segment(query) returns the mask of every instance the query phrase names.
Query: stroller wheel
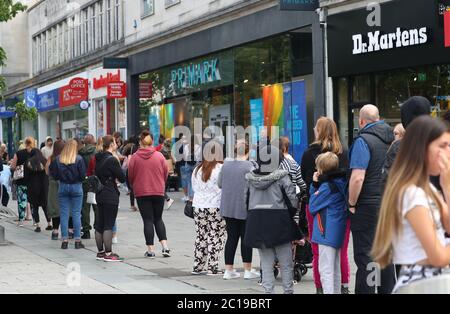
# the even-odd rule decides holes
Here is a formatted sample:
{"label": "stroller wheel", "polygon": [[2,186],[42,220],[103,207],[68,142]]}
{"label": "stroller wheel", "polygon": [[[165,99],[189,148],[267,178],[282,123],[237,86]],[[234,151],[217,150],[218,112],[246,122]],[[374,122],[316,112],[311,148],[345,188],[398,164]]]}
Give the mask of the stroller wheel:
{"label": "stroller wheel", "polygon": [[297,283],[301,281],[302,279],[302,273],[300,269],[296,268],[294,268],[294,279]]}
{"label": "stroller wheel", "polygon": [[306,275],[308,271],[308,269],[305,265],[301,264],[300,267],[300,271],[302,276]]}

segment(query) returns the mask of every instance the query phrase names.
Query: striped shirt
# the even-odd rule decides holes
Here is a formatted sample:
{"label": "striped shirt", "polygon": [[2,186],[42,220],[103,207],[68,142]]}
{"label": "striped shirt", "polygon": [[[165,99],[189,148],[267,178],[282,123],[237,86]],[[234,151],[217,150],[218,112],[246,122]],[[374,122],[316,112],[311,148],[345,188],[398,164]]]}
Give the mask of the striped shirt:
{"label": "striped shirt", "polygon": [[300,195],[303,196],[306,192],[307,187],[301,175],[301,168],[299,164],[289,155],[287,155],[282,161],[279,168],[288,171],[290,178],[294,185],[300,189]]}

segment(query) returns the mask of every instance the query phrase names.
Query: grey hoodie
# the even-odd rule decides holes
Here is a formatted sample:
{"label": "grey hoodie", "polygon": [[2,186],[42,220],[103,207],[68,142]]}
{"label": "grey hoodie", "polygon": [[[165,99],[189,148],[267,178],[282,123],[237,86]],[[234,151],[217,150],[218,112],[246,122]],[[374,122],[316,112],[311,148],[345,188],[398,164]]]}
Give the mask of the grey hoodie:
{"label": "grey hoodie", "polygon": [[[296,211],[297,203],[295,187],[290,178],[287,171],[278,169],[267,175],[263,175],[252,172],[245,175],[248,182],[248,197],[249,209],[246,226],[246,230],[244,242],[247,246],[255,248],[271,248],[288,243],[291,241],[303,238],[300,230],[293,220]],[[284,199],[282,190],[284,190],[292,206],[293,206],[291,211]]]}
{"label": "grey hoodie", "polygon": [[251,172],[246,174],[246,178],[249,184],[250,193],[251,197],[249,199],[249,210],[266,208],[271,209],[289,209],[285,203],[281,189],[283,187],[292,205],[296,206],[297,201],[295,187],[292,183],[288,175],[288,171],[279,169],[267,175],[261,175]]}

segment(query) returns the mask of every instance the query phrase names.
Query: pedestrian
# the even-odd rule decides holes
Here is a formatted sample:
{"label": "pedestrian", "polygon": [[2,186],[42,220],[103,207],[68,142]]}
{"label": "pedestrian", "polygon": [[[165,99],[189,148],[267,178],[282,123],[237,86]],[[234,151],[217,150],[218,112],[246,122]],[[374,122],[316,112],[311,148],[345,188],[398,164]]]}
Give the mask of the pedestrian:
{"label": "pedestrian", "polygon": [[[168,176],[166,186],[165,201],[166,199],[165,208],[166,209],[170,209],[174,202],[174,200],[169,197],[167,193],[167,191],[169,187],[169,183],[174,181],[173,177],[175,174],[175,164],[176,160],[172,152],[172,140],[170,139],[165,139],[162,147],[160,150],[164,157],[165,158],[168,169]],[[176,181],[179,178],[175,178]]]}
{"label": "pedestrian", "polygon": [[221,152],[214,146],[210,149],[205,149],[202,162],[194,169],[192,176],[192,181],[194,217],[196,236],[194,248],[194,262],[192,274],[196,275],[205,273],[206,270],[208,275],[219,275],[224,273],[219,269],[219,259],[223,249],[225,234],[225,221],[220,214],[221,190],[218,184],[219,176],[222,166],[220,162],[222,159]]}
{"label": "pedestrian", "polygon": [[404,137],[405,131],[405,130],[402,124],[400,123],[395,126],[393,131],[394,135],[394,141],[398,141],[402,139]]}
{"label": "pedestrian", "polygon": [[[92,229],[91,222],[91,215],[90,211],[91,207],[91,204],[87,203],[87,197],[88,189],[86,179],[83,182],[83,204],[81,217],[82,225],[82,239],[90,239],[90,230]],[[96,144],[95,137],[91,134],[87,134],[84,138],[84,145],[79,151],[79,155],[84,159],[86,169],[88,169],[91,161],[94,157],[96,153]]]}
{"label": "pedestrian", "polygon": [[[320,154],[328,152],[332,152],[339,157],[339,169],[348,169],[348,152],[343,146],[340,140],[336,124],[333,120],[325,117],[322,117],[318,119],[314,128],[315,141],[311,144],[302,156],[301,166],[302,176],[307,186],[305,204],[306,202],[305,210],[308,223],[308,227],[310,238],[314,232],[313,218],[309,210],[309,203],[310,191],[313,181],[314,172],[317,172],[315,161]],[[341,279],[342,283],[341,294],[349,294],[350,272],[350,266],[348,256],[348,247],[350,239],[350,218],[347,221],[346,231],[343,245],[340,251],[341,273]],[[319,269],[319,248],[317,244],[313,243],[311,245],[313,253],[313,276],[317,294],[323,293]]]}
{"label": "pedestrian", "polygon": [[42,153],[39,149],[35,148],[30,151],[30,156],[27,161],[24,168],[24,178],[27,183],[27,190],[28,202],[30,203],[33,217],[36,227],[34,232],[41,232],[39,212],[39,206],[43,209],[46,219],[48,225],[46,229],[48,231],[53,230],[51,219],[47,211],[47,202],[49,183],[48,177],[45,171],[46,161]]}
{"label": "pedestrian", "polygon": [[[389,267],[393,263],[401,267],[396,285],[393,292],[397,292],[401,288],[425,279],[441,275],[450,263],[450,249],[445,240],[445,231],[450,232],[450,223],[448,207],[443,197],[450,200],[450,132],[448,125],[438,119],[434,119],[428,116],[419,116],[408,127],[393,165],[390,172],[379,215],[376,233],[371,254],[376,262],[383,268]],[[429,176],[439,176],[444,196],[430,183]]]}
{"label": "pedestrian", "polygon": [[157,150],[155,151],[161,151],[162,147],[163,149],[165,139],[164,135],[160,134],[159,138],[158,139],[158,145],[155,149]]}
{"label": "pedestrian", "polygon": [[[430,115],[431,111],[431,104],[429,100],[424,97],[420,96],[413,96],[400,106],[401,120],[402,124],[406,130],[414,119],[420,116],[425,115]],[[392,166],[400,148],[401,140],[397,140],[392,143],[386,155],[383,165],[381,179],[382,177],[382,190],[384,190],[386,184],[390,169]]]}
{"label": "pedestrian", "polygon": [[130,211],[134,212],[138,210],[136,206],[135,205],[135,196],[133,191],[129,182],[128,174],[128,170],[129,162],[131,158],[137,151],[139,147],[139,144],[137,139],[133,134],[128,140],[123,150],[123,155],[125,158],[122,164],[122,168],[125,173],[126,177],[126,182],[128,190],[130,201]]}
{"label": "pedestrian", "polygon": [[258,168],[247,174],[246,179],[248,183],[248,214],[244,242],[248,247],[258,248],[261,263],[262,275],[262,284],[266,293],[273,294],[275,278],[274,271],[275,259],[277,258],[280,267],[284,293],[293,294],[293,267],[292,242],[303,240],[303,236],[294,220],[297,209],[295,205],[297,201],[294,184],[290,180],[288,172],[278,168],[283,157],[278,148],[272,145],[261,147],[259,156],[266,156],[268,160],[258,159]]}
{"label": "pedestrian", "polygon": [[327,152],[318,156],[316,160],[316,167],[317,171],[314,175],[313,182],[310,193],[310,205],[309,209],[314,218],[314,225],[312,237],[312,242],[319,246],[319,271],[324,294],[341,294],[341,275],[340,250],[343,246],[345,235],[348,215],[347,206],[346,171],[339,168],[339,159],[337,155],[331,152]]}
{"label": "pedestrian", "polygon": [[[374,239],[378,215],[381,204],[381,173],[386,154],[394,138],[392,128],[380,119],[378,108],[373,105],[365,105],[360,111],[359,123],[360,131],[350,150],[350,163],[351,175],[349,185],[349,191],[348,204],[350,213],[354,252],[354,259],[357,266],[355,290],[355,294],[372,294],[376,292],[376,287],[367,280],[371,275],[370,265],[373,261],[370,254]],[[381,294],[391,293],[395,283],[395,273],[394,266],[392,265],[382,270],[380,276],[380,285],[377,292]]]}
{"label": "pedestrian", "polygon": [[31,155],[31,151],[35,148],[36,142],[33,137],[27,137],[24,142],[23,148],[16,152],[12,160],[11,165],[11,170],[15,172],[13,176],[16,187],[17,194],[18,208],[19,219],[18,224],[21,228],[23,225],[23,223],[27,209],[28,200],[27,193],[27,182],[24,176],[24,166],[27,161]]}
{"label": "pedestrian", "polygon": [[[59,235],[60,217],[60,208],[58,198],[59,183],[50,173],[49,168],[52,163],[56,163],[56,159],[61,153],[65,145],[65,141],[61,140],[57,140],[53,146],[53,151],[52,155],[48,158],[46,166],[46,172],[49,177],[49,183],[47,207],[48,214],[52,221],[52,225],[53,229],[51,237],[52,240],[58,240]],[[71,232],[73,235],[73,229],[69,221],[69,236]]]}
{"label": "pedestrian", "polygon": [[75,249],[82,249],[84,246],[81,241],[81,212],[83,197],[83,192],[82,183],[86,176],[86,167],[82,157],[78,153],[78,144],[76,140],[72,139],[67,142],[62,151],[60,156],[56,157],[56,163],[50,165],[50,174],[57,180],[59,180],[59,185],[58,196],[60,208],[60,218],[62,238],[62,242],[61,249],[68,249],[68,230],[69,214],[72,217],[74,229]]}
{"label": "pedestrian", "polygon": [[121,169],[119,160],[113,155],[117,148],[114,137],[107,134],[103,139],[103,151],[96,154],[95,157],[96,160],[95,173],[104,187],[96,195],[97,209],[95,223],[95,237],[98,250],[97,259],[109,262],[118,262],[123,261],[119,256],[112,251],[113,230],[118,212],[119,200],[120,193],[117,186],[117,181],[121,182],[125,182],[125,176]]}
{"label": "pedestrian", "polygon": [[42,148],[41,149],[42,154],[47,161],[48,159],[52,155],[53,149],[53,140],[49,135],[47,138],[46,136],[45,146]]}
{"label": "pedestrian", "polygon": [[137,152],[133,155],[129,162],[128,171],[129,181],[135,194],[144,225],[144,233],[147,247],[147,251],[144,256],[150,258],[155,258],[154,235],[155,228],[159,240],[162,246],[162,255],[165,257],[170,257],[170,251],[167,242],[166,228],[162,218],[165,200],[164,198],[166,182],[168,174],[168,171],[165,159],[161,153],[156,151],[153,146],[153,138],[148,131],[143,131],[140,136],[140,147]]}
{"label": "pedestrian", "polygon": [[280,137],[279,142],[279,149],[283,155],[283,158],[280,165],[280,168],[288,171],[290,178],[292,182],[296,188],[296,192],[300,200],[306,192],[306,184],[302,177],[301,171],[301,167],[289,153],[290,142],[288,137]]}
{"label": "pedestrian", "polygon": [[181,173],[182,183],[183,190],[185,194],[183,201],[188,201],[193,199],[193,194],[191,182],[192,174],[196,166],[201,160],[202,153],[202,149],[198,142],[197,136],[193,135],[188,143],[186,140],[182,146],[181,154],[183,155],[182,165],[180,169]]}
{"label": "pedestrian", "polygon": [[0,153],[2,160],[4,164],[8,164],[9,162],[9,157],[6,144],[2,143],[0,147]]}
{"label": "pedestrian", "polygon": [[227,238],[225,246],[225,271],[223,278],[227,280],[241,277],[241,274],[234,269],[234,262],[236,250],[238,246],[239,240],[241,240],[240,246],[242,259],[244,267],[244,279],[250,279],[259,278],[260,274],[252,268],[252,248],[245,245],[243,241],[245,237],[247,213],[246,194],[242,192],[245,191],[247,186],[245,175],[256,168],[257,164],[248,160],[249,154],[249,145],[243,139],[236,143],[235,151],[236,159],[226,159],[220,172],[218,184],[222,191],[222,195],[220,203],[220,215],[225,219],[226,225]]}

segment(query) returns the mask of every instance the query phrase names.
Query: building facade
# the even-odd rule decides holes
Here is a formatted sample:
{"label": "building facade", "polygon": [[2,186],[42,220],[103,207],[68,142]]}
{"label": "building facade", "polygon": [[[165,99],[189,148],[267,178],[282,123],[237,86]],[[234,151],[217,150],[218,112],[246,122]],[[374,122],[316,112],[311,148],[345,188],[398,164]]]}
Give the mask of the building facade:
{"label": "building facade", "polygon": [[[194,117],[203,119],[203,126],[214,125],[224,128],[228,125],[276,125],[292,138],[301,138],[297,144],[304,147],[313,135],[308,131],[317,117],[326,114],[324,43],[323,31],[317,12],[281,11],[277,0],[202,0],[196,1],[174,0],[41,0],[28,7],[29,68],[30,78],[9,87],[7,98],[22,97],[26,93],[40,112],[35,134],[42,142],[47,135],[65,138],[82,136],[88,132],[98,136],[120,130],[124,136],[138,133],[142,128],[150,128],[152,132],[170,137],[174,125],[189,126]],[[73,78],[83,78],[89,81],[89,109],[81,109],[77,100],[66,102],[60,96]],[[94,82],[99,80],[104,83],[110,78],[119,78],[127,84],[126,97],[109,99],[105,85],[99,88]],[[127,69],[102,69],[103,57],[125,57],[130,61]]]}
{"label": "building facade", "polygon": [[450,107],[450,1],[442,0],[421,1],[417,0],[397,0],[395,1],[380,1],[378,7],[372,6],[373,1],[322,1],[322,10],[327,11],[328,74],[332,79],[334,116],[339,125],[341,136],[349,145],[359,131],[358,127],[359,109],[367,103],[373,103],[379,107],[382,118],[392,125],[400,122],[400,105],[411,96],[418,95],[428,98],[432,104],[434,116],[442,116]]}

